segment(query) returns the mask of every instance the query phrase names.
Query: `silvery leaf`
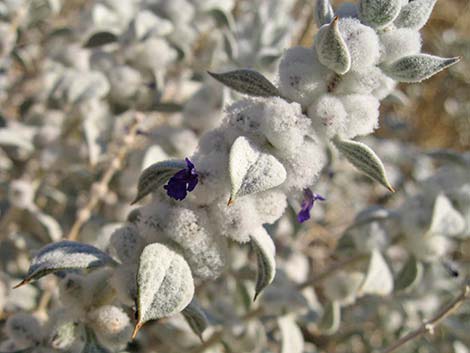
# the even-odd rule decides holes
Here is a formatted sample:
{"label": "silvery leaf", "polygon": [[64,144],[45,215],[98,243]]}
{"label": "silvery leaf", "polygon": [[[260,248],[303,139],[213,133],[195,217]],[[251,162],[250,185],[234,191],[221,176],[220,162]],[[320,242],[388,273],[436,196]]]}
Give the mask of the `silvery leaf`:
{"label": "silvery leaf", "polygon": [[360,142],[349,140],[343,140],[336,136],[333,140],[334,144],[343,156],[359,170],[371,178],[377,181],[393,193],[394,191],[387,178],[383,164],[373,150],[366,145]]}
{"label": "silvery leaf", "polygon": [[82,353],[112,353],[106,348],[105,348],[98,342],[94,333],[91,329],[86,329],[86,343],[82,351]]}
{"label": "silvery leaf", "polygon": [[282,340],[282,344],[281,353],[302,353],[304,346],[304,339],[301,331],[294,319],[291,315],[287,315],[279,318],[278,323],[281,333]]}
{"label": "silvery leaf", "polygon": [[429,230],[430,233],[448,236],[457,236],[463,232],[464,232],[466,224],[464,217],[455,209],[449,199],[443,194],[439,194],[435,200],[431,224]]}
{"label": "silvery leaf", "polygon": [[330,69],[341,75],[347,73],[351,67],[351,57],[346,44],[339,30],[338,23],[338,17],[335,17],[330,24],[322,26],[317,34],[314,44],[315,49],[317,53],[319,61],[324,65]]}
{"label": "silvery leaf", "polygon": [[397,60],[389,65],[385,65],[382,69],[386,75],[395,80],[401,82],[416,83],[425,80],[460,61],[460,57],[444,58],[427,54],[417,54],[415,55],[407,56]]}
{"label": "silvery leaf", "polygon": [[208,72],[213,78],[225,85],[241,93],[246,94],[251,96],[266,97],[280,96],[278,89],[265,77],[260,73],[254,70],[245,69],[241,69],[218,74],[216,73]]}
{"label": "silvery leaf", "polygon": [[55,323],[50,332],[49,337],[49,345],[53,348],[62,351],[66,351],[71,348],[78,341],[82,338],[83,332],[83,326],[72,320],[68,321],[60,321],[57,323]]}
{"label": "silvery leaf", "polygon": [[335,301],[342,305],[348,305],[354,303],[356,298],[356,294],[361,285],[364,280],[364,275],[359,272],[349,272],[341,271],[335,274],[334,274],[326,279],[323,284],[325,296],[331,301]]}
{"label": "silvery leaf", "polygon": [[190,302],[194,293],[194,285],[190,267],[184,258],[177,252],[162,244],[154,243],[145,247],[140,257],[137,275],[137,323],[132,337],[135,337],[139,329],[148,321],[170,316],[182,311]]}
{"label": "silvery leaf", "polygon": [[341,308],[338,302],[333,301],[328,303],[325,308],[323,315],[319,324],[319,328],[321,332],[327,335],[334,334],[338,329],[340,324],[341,316]]}
{"label": "silvery leaf", "polygon": [[0,128],[0,146],[11,146],[21,148],[29,152],[33,151],[34,147],[32,141],[33,134],[30,133],[26,134],[22,134],[22,131],[17,131],[19,130],[13,127],[11,128]]}
{"label": "silvery leaf", "polygon": [[193,331],[202,341],[203,339],[202,335],[205,330],[209,325],[207,318],[204,312],[200,306],[196,303],[194,298],[190,303],[182,312],[182,313],[189,325]]}
{"label": "silvery leaf", "polygon": [[24,280],[15,287],[28,283],[33,280],[38,279],[50,273],[67,270],[90,269],[110,265],[114,265],[115,261],[108,255],[100,250],[90,245],[77,242],[64,240],[59,242],[49,244],[41,249],[38,253],[32,260],[27,274]]}
{"label": "silvery leaf", "polygon": [[421,29],[427,22],[432,12],[434,6],[437,0],[414,0],[403,6],[399,14],[394,23],[398,27],[403,28],[401,27],[409,28],[417,30]]}
{"label": "silvery leaf", "polygon": [[360,289],[360,294],[368,294],[379,295],[384,296],[390,294],[393,290],[394,281],[392,272],[382,255],[378,250],[373,250],[369,263],[368,269],[363,283]]}
{"label": "silvery leaf", "polygon": [[144,197],[162,186],[177,172],[182,169],[186,168],[186,163],[181,160],[172,160],[168,161],[164,161],[155,163],[146,168],[141,174],[139,178],[137,195],[131,204],[135,204]]}
{"label": "silvery leaf", "polygon": [[88,148],[89,161],[91,166],[95,166],[98,162],[99,157],[101,152],[101,148],[99,142],[100,132],[95,119],[94,120],[95,115],[88,115],[83,122],[83,128]]}
{"label": "silvery leaf", "polygon": [[315,19],[318,27],[320,27],[331,22],[332,21],[334,17],[334,13],[333,9],[329,0],[317,0],[316,6]]}
{"label": "silvery leaf", "polygon": [[86,40],[86,41],[83,46],[83,47],[88,48],[94,48],[117,42],[118,41],[118,37],[113,33],[106,31],[102,31],[94,33]]}
{"label": "silvery leaf", "polygon": [[254,301],[258,296],[262,290],[272,282],[275,276],[276,271],[275,256],[275,246],[270,236],[263,227],[259,227],[251,232],[250,238],[252,245],[257,257],[257,267],[258,265]]}
{"label": "silvery leaf", "polygon": [[47,243],[59,241],[62,237],[63,233],[60,224],[51,216],[46,214],[35,208],[30,208],[23,211],[21,222],[24,227],[34,235],[42,241]]}
{"label": "silvery leaf", "polygon": [[385,27],[390,24],[396,19],[400,12],[401,6],[401,0],[361,0],[359,4],[359,12],[361,20],[365,23],[373,27],[377,28],[381,28]]}
{"label": "silvery leaf", "polygon": [[235,25],[235,21],[232,14],[229,12],[224,11],[218,8],[214,8],[207,12],[214,18],[218,25],[219,26],[223,27],[224,26],[228,28],[232,32],[233,32],[236,26]]}
{"label": "silvery leaf", "polygon": [[243,136],[241,136],[236,139],[231,148],[229,159],[229,170],[231,182],[231,194],[229,204],[239,197],[270,189],[280,185],[286,180],[287,173],[283,165],[273,156],[262,151],[253,143]]}
{"label": "silvery leaf", "polygon": [[421,280],[423,273],[423,267],[422,263],[417,260],[414,256],[410,256],[409,258],[397,276],[395,280],[394,287],[396,291],[406,290],[411,288],[415,286]]}

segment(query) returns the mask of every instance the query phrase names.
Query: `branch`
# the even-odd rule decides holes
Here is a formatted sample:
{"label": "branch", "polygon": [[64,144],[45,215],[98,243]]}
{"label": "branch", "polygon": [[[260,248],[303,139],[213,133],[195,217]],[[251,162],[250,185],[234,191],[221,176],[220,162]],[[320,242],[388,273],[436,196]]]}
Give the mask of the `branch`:
{"label": "branch", "polygon": [[404,336],[387,348],[381,352],[383,353],[389,353],[393,352],[402,346],[411,341],[427,333],[434,334],[435,328],[445,319],[456,311],[465,300],[470,299],[470,286],[468,283],[464,288],[459,296],[458,296],[448,304],[441,309],[434,317],[429,320],[425,322],[417,329]]}

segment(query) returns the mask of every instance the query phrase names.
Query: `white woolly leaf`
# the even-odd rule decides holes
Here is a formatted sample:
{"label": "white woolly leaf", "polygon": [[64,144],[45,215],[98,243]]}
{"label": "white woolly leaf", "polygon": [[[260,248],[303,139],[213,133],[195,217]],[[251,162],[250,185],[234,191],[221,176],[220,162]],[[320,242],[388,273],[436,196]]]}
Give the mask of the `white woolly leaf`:
{"label": "white woolly leaf", "polygon": [[385,27],[390,24],[396,19],[400,12],[401,6],[401,0],[361,0],[359,6],[359,12],[361,20],[365,23],[373,27],[377,28],[381,28]]}
{"label": "white woolly leaf", "polygon": [[262,290],[272,282],[275,276],[276,271],[275,256],[275,246],[270,236],[262,226],[252,231],[250,237],[252,245],[257,257],[257,264],[258,266],[254,300],[258,297]]}
{"label": "white woolly leaf", "polygon": [[334,17],[334,13],[333,9],[329,0],[317,0],[316,6],[315,19],[318,27],[320,27],[331,22],[332,21]]}
{"label": "white woolly leaf", "polygon": [[383,164],[379,158],[371,148],[364,144],[356,141],[348,140],[343,140],[337,137],[332,140],[333,142],[342,155],[359,170],[374,180],[379,182],[392,192],[394,191],[387,178]]}
{"label": "white woolly leaf", "polygon": [[245,136],[241,136],[236,139],[231,148],[229,160],[229,170],[232,186],[230,199],[229,203],[233,202],[235,198],[267,190],[280,185],[286,180],[286,171],[283,165],[273,156],[260,150],[255,144],[251,142]]}
{"label": "white woolly leaf", "polygon": [[341,308],[339,303],[335,301],[328,303],[325,308],[323,315],[319,324],[319,329],[325,334],[330,335],[335,333],[338,329],[340,324],[341,316]]}
{"label": "white woolly leaf", "polygon": [[339,30],[338,23],[338,18],[336,16],[330,24],[322,26],[317,34],[314,44],[318,56],[318,60],[325,66],[339,74],[345,74],[351,69],[351,57],[347,46]]}
{"label": "white woolly leaf", "polygon": [[60,322],[53,327],[50,333],[49,344],[52,348],[64,351],[71,348],[74,344],[76,342],[80,339],[83,334],[83,326],[77,323],[72,320]]}
{"label": "white woolly leaf", "polygon": [[137,195],[131,204],[135,204],[141,199],[165,184],[175,173],[182,169],[186,167],[185,161],[179,160],[171,160],[169,161],[164,161],[155,163],[144,169],[139,178]]}
{"label": "white woolly leaf", "polygon": [[464,218],[453,206],[449,199],[445,195],[441,194],[437,196],[435,201],[434,206],[431,224],[429,229],[429,233],[449,236],[455,236],[461,234],[465,229],[466,223]]}
{"label": "white woolly leaf", "polygon": [[281,353],[302,353],[304,346],[304,339],[301,331],[297,324],[292,316],[288,315],[289,316],[284,316],[278,319],[278,323],[281,333],[282,340],[282,344]]}
{"label": "white woolly leaf", "polygon": [[38,279],[50,273],[67,270],[88,269],[100,267],[108,265],[114,265],[115,261],[107,254],[98,249],[93,246],[72,241],[61,241],[56,243],[52,243],[42,248],[32,260],[27,274],[25,278],[17,287],[33,280]]}
{"label": "white woolly leaf", "polygon": [[280,96],[278,89],[265,77],[260,73],[254,70],[245,69],[241,69],[219,74],[210,72],[208,72],[213,78],[225,85],[241,93],[252,96],[263,97],[269,97]]}
{"label": "white woolly leaf", "polygon": [[182,311],[184,317],[193,331],[202,341],[203,339],[202,335],[205,330],[209,325],[207,317],[201,307],[193,299],[188,306]]}
{"label": "white woolly leaf", "polygon": [[390,294],[393,290],[394,283],[393,276],[392,272],[385,260],[381,254],[378,250],[373,250],[369,263],[368,269],[363,283],[360,289],[360,294],[368,294],[379,295],[384,296]]}
{"label": "white woolly leaf", "polygon": [[137,323],[133,334],[133,338],[146,321],[167,317],[182,311],[190,302],[194,293],[194,285],[191,270],[185,259],[177,252],[162,244],[154,243],[145,247],[140,257],[137,275]]}
{"label": "white woolly leaf", "polygon": [[422,263],[417,260],[414,256],[410,256],[410,257],[405,264],[397,276],[395,280],[394,287],[396,291],[405,290],[409,289],[415,286],[421,280],[423,273],[423,267]]}
{"label": "white woolly leaf", "polygon": [[386,75],[397,81],[413,83],[420,82],[455,64],[460,61],[460,57],[444,58],[427,54],[418,54],[404,57],[388,65],[383,66],[382,69]]}
{"label": "white woolly leaf", "polygon": [[421,29],[427,22],[432,12],[434,6],[437,0],[414,0],[403,6],[399,14],[394,23],[398,27],[402,27],[409,28],[417,30]]}

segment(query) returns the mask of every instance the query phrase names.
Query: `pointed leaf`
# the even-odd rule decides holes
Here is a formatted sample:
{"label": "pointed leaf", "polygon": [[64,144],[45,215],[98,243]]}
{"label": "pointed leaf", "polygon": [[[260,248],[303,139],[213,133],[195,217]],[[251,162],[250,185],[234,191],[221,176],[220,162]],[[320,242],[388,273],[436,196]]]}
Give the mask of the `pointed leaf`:
{"label": "pointed leaf", "polygon": [[373,27],[377,28],[381,28],[385,27],[390,24],[396,19],[400,12],[401,6],[401,0],[361,0],[359,6],[359,12],[361,20],[365,23]]}
{"label": "pointed leaf", "polygon": [[423,267],[422,263],[417,260],[414,256],[410,256],[409,258],[397,276],[395,280],[394,286],[396,291],[406,290],[411,288],[415,286],[421,280],[423,272]]}
{"label": "pointed leaf", "polygon": [[319,60],[321,63],[337,73],[342,75],[348,72],[351,67],[351,57],[346,44],[339,30],[338,23],[338,17],[335,17],[330,24],[322,26],[317,34],[314,44]]}
{"label": "pointed leaf", "polygon": [[278,89],[266,78],[260,73],[254,70],[242,69],[219,74],[210,72],[208,72],[212,77],[227,86],[241,93],[252,96],[265,97],[269,97],[280,96]]}
{"label": "pointed leaf", "polygon": [[319,329],[325,334],[330,335],[335,333],[338,329],[340,324],[341,316],[341,311],[340,304],[335,301],[328,303],[325,308],[322,318],[319,324]]}
{"label": "pointed leaf", "polygon": [[164,161],[155,163],[144,169],[142,173],[139,178],[138,185],[138,190],[136,198],[133,200],[131,204],[134,204],[150,193],[156,190],[162,186],[178,171],[186,167],[186,163],[181,160],[171,160],[169,161]]}
{"label": "pointed leaf", "polygon": [[191,273],[191,269],[186,261],[180,254],[163,244],[155,243],[145,247],[140,257],[137,278],[137,312],[138,320],[133,335],[134,338],[138,331],[146,321],[167,317],[182,311],[190,302],[194,293],[194,285]]}
{"label": "pointed leaf", "polygon": [[282,344],[281,353],[302,353],[304,348],[304,338],[300,329],[291,315],[287,315],[289,316],[284,316],[278,319],[278,324],[281,332],[282,340]]}
{"label": "pointed leaf", "polygon": [[402,28],[409,28],[417,30],[421,29],[425,25],[429,18],[431,14],[435,4],[437,0],[414,0],[403,6],[399,15],[394,23],[397,27]]}
{"label": "pointed leaf", "polygon": [[443,194],[439,194],[435,200],[431,224],[429,230],[430,233],[435,234],[449,236],[456,236],[464,232],[466,224],[464,217],[455,209],[449,199]]}
{"label": "pointed leaf", "polygon": [[94,48],[117,42],[118,41],[118,37],[114,34],[110,32],[104,31],[100,31],[102,32],[97,32],[91,35],[87,40],[84,45],[85,48]]}
{"label": "pointed leaf", "polygon": [[400,82],[417,83],[429,78],[443,70],[455,64],[460,61],[460,57],[447,58],[443,58],[426,54],[417,54],[415,55],[407,56],[397,60],[391,64],[382,67],[383,72],[388,76],[395,80]]}
{"label": "pointed leaf", "polygon": [[110,256],[98,249],[90,245],[71,241],[60,241],[62,242],[52,243],[42,248],[34,258],[33,258],[27,274],[24,280],[15,287],[28,283],[33,280],[38,279],[50,273],[67,270],[91,269],[108,265],[114,265],[115,261]]}
{"label": "pointed leaf", "polygon": [[363,283],[360,289],[361,294],[368,294],[379,295],[384,296],[390,294],[393,290],[394,281],[393,280],[393,275],[388,265],[382,255],[378,250],[374,250],[371,256],[368,269]]}
{"label": "pointed leaf", "polygon": [[347,140],[343,140],[337,137],[332,140],[333,142],[343,156],[350,162],[360,171],[383,185],[392,192],[395,191],[388,181],[384,167],[381,161],[374,151],[366,145],[357,141]]}
{"label": "pointed leaf", "polygon": [[257,257],[257,264],[258,266],[254,300],[258,297],[262,290],[272,282],[275,276],[276,269],[275,258],[275,246],[270,236],[262,226],[252,231],[250,237],[252,245]]}
{"label": "pointed leaf", "polygon": [[318,27],[320,27],[331,22],[332,21],[334,17],[334,13],[333,9],[329,0],[317,0],[316,6],[315,19],[316,22]]}
{"label": "pointed leaf", "polygon": [[229,170],[232,186],[229,204],[234,201],[236,197],[240,197],[246,195],[267,190],[280,185],[285,181],[287,174],[284,167],[275,157],[260,150],[255,144],[251,142],[245,136],[241,136],[236,139],[231,148],[229,160]]}
{"label": "pointed leaf", "polygon": [[193,331],[202,341],[203,339],[202,335],[205,330],[209,325],[207,317],[201,307],[196,303],[194,298],[190,303],[182,312],[186,320]]}

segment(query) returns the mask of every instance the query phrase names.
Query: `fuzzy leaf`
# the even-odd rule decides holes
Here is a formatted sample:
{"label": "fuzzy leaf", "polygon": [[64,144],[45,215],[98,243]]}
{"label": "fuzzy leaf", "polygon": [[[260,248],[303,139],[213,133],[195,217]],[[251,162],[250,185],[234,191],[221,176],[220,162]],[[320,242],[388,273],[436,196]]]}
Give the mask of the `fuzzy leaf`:
{"label": "fuzzy leaf", "polygon": [[269,97],[280,96],[278,89],[265,77],[260,73],[254,70],[242,69],[219,74],[210,72],[208,72],[213,78],[225,85],[241,93],[252,96],[263,97]]}
{"label": "fuzzy leaf", "polygon": [[314,44],[319,60],[321,63],[337,73],[342,75],[348,72],[351,67],[351,57],[346,44],[339,30],[338,23],[338,17],[335,17],[330,24],[322,26],[317,34]]}
{"label": "fuzzy leaf", "polygon": [[231,148],[229,160],[229,170],[232,186],[229,204],[235,200],[235,198],[258,192],[265,191],[280,185],[285,181],[287,174],[283,165],[273,156],[264,152],[260,151],[258,147],[242,135],[236,139]]}
{"label": "fuzzy leaf", "polygon": [[137,275],[137,323],[133,334],[133,338],[146,321],[167,317],[182,311],[190,302],[194,293],[194,285],[190,267],[184,258],[177,252],[162,244],[154,243],[145,247],[140,257]]}
{"label": "fuzzy leaf", "polygon": [[340,304],[335,301],[328,303],[325,308],[323,315],[319,324],[319,328],[321,332],[327,335],[334,334],[338,329],[340,324],[341,316],[341,311]]}
{"label": "fuzzy leaf", "polygon": [[334,17],[334,13],[333,9],[329,0],[317,0],[316,6],[315,19],[318,27],[320,27],[331,22],[332,21]]}
{"label": "fuzzy leaf", "polygon": [[425,80],[460,61],[460,57],[447,58],[443,58],[427,54],[417,54],[415,55],[407,56],[397,60],[389,65],[382,67],[382,69],[386,75],[397,81],[401,82],[416,83]]}
{"label": "fuzzy leaf", "polygon": [[417,260],[414,256],[410,256],[409,258],[397,276],[395,280],[394,286],[396,291],[406,290],[412,287],[417,284],[421,280],[423,272],[423,267],[422,263]]}
{"label": "fuzzy leaf", "polygon": [[278,319],[278,324],[281,332],[282,340],[282,344],[281,353],[302,353],[304,346],[304,339],[301,331],[297,324],[292,316],[288,315],[289,316],[284,316]]}
{"label": "fuzzy leaf", "polygon": [[34,149],[32,142],[32,136],[27,136],[17,129],[13,128],[0,128],[0,146],[11,146],[23,149],[31,153]]}
{"label": "fuzzy leaf", "polygon": [[108,255],[100,250],[90,245],[67,240],[54,243],[52,243],[42,248],[34,258],[33,258],[27,274],[24,280],[15,287],[18,287],[31,281],[42,277],[50,273],[67,270],[90,269],[110,265],[114,265],[115,261]]}
{"label": "fuzzy leaf", "polygon": [[82,351],[82,353],[111,353],[109,350],[100,345],[100,343],[98,342],[94,333],[91,329],[86,329],[86,343]]}
{"label": "fuzzy leaf", "polygon": [[363,283],[360,289],[361,294],[368,294],[379,295],[384,296],[390,294],[393,290],[394,281],[393,280],[393,275],[388,265],[385,260],[381,254],[378,250],[374,250],[371,256],[368,269]]}
{"label": "fuzzy leaf", "polygon": [[118,39],[116,35],[110,32],[104,31],[100,31],[102,32],[97,32],[91,35],[87,40],[84,45],[85,48],[94,48],[117,42]]}
{"label": "fuzzy leaf", "polygon": [[207,318],[204,312],[200,306],[193,299],[190,303],[182,312],[186,320],[193,331],[202,341],[203,339],[202,335],[205,330],[209,325]]}
{"label": "fuzzy leaf", "polygon": [[324,282],[324,293],[327,298],[332,301],[336,301],[342,305],[348,305],[354,303],[359,289],[364,280],[364,274],[360,272],[351,272],[339,271],[339,272],[327,278]]}
{"label": "fuzzy leaf", "polygon": [[257,264],[258,266],[254,300],[258,297],[262,290],[272,282],[275,276],[276,269],[275,258],[275,246],[270,236],[262,226],[252,231],[250,237],[252,245],[257,257]]}
{"label": "fuzzy leaf", "polygon": [[155,163],[144,169],[139,178],[137,195],[131,204],[134,204],[150,193],[156,190],[162,186],[178,171],[186,167],[185,161],[179,160],[171,160],[169,161],[164,161]]}
{"label": "fuzzy leaf", "polygon": [[333,142],[343,156],[359,170],[371,178],[379,182],[392,192],[394,191],[387,178],[383,164],[379,158],[371,148],[364,144],[356,141],[348,140],[342,140],[336,136],[333,140]]}
{"label": "fuzzy leaf", "polygon": [[377,28],[381,28],[385,27],[390,24],[396,19],[400,12],[401,6],[401,0],[361,0],[359,6],[359,12],[361,20],[365,23],[373,27]]}
{"label": "fuzzy leaf", "polygon": [[431,224],[429,230],[430,233],[435,234],[449,236],[456,236],[464,232],[466,224],[464,217],[455,209],[449,199],[445,195],[441,194],[437,196],[435,201],[434,206]]}
{"label": "fuzzy leaf", "polygon": [[398,27],[403,28],[409,28],[417,30],[421,29],[425,25],[429,18],[431,14],[435,4],[437,0],[414,0],[402,7],[401,11],[398,16],[394,23]]}

